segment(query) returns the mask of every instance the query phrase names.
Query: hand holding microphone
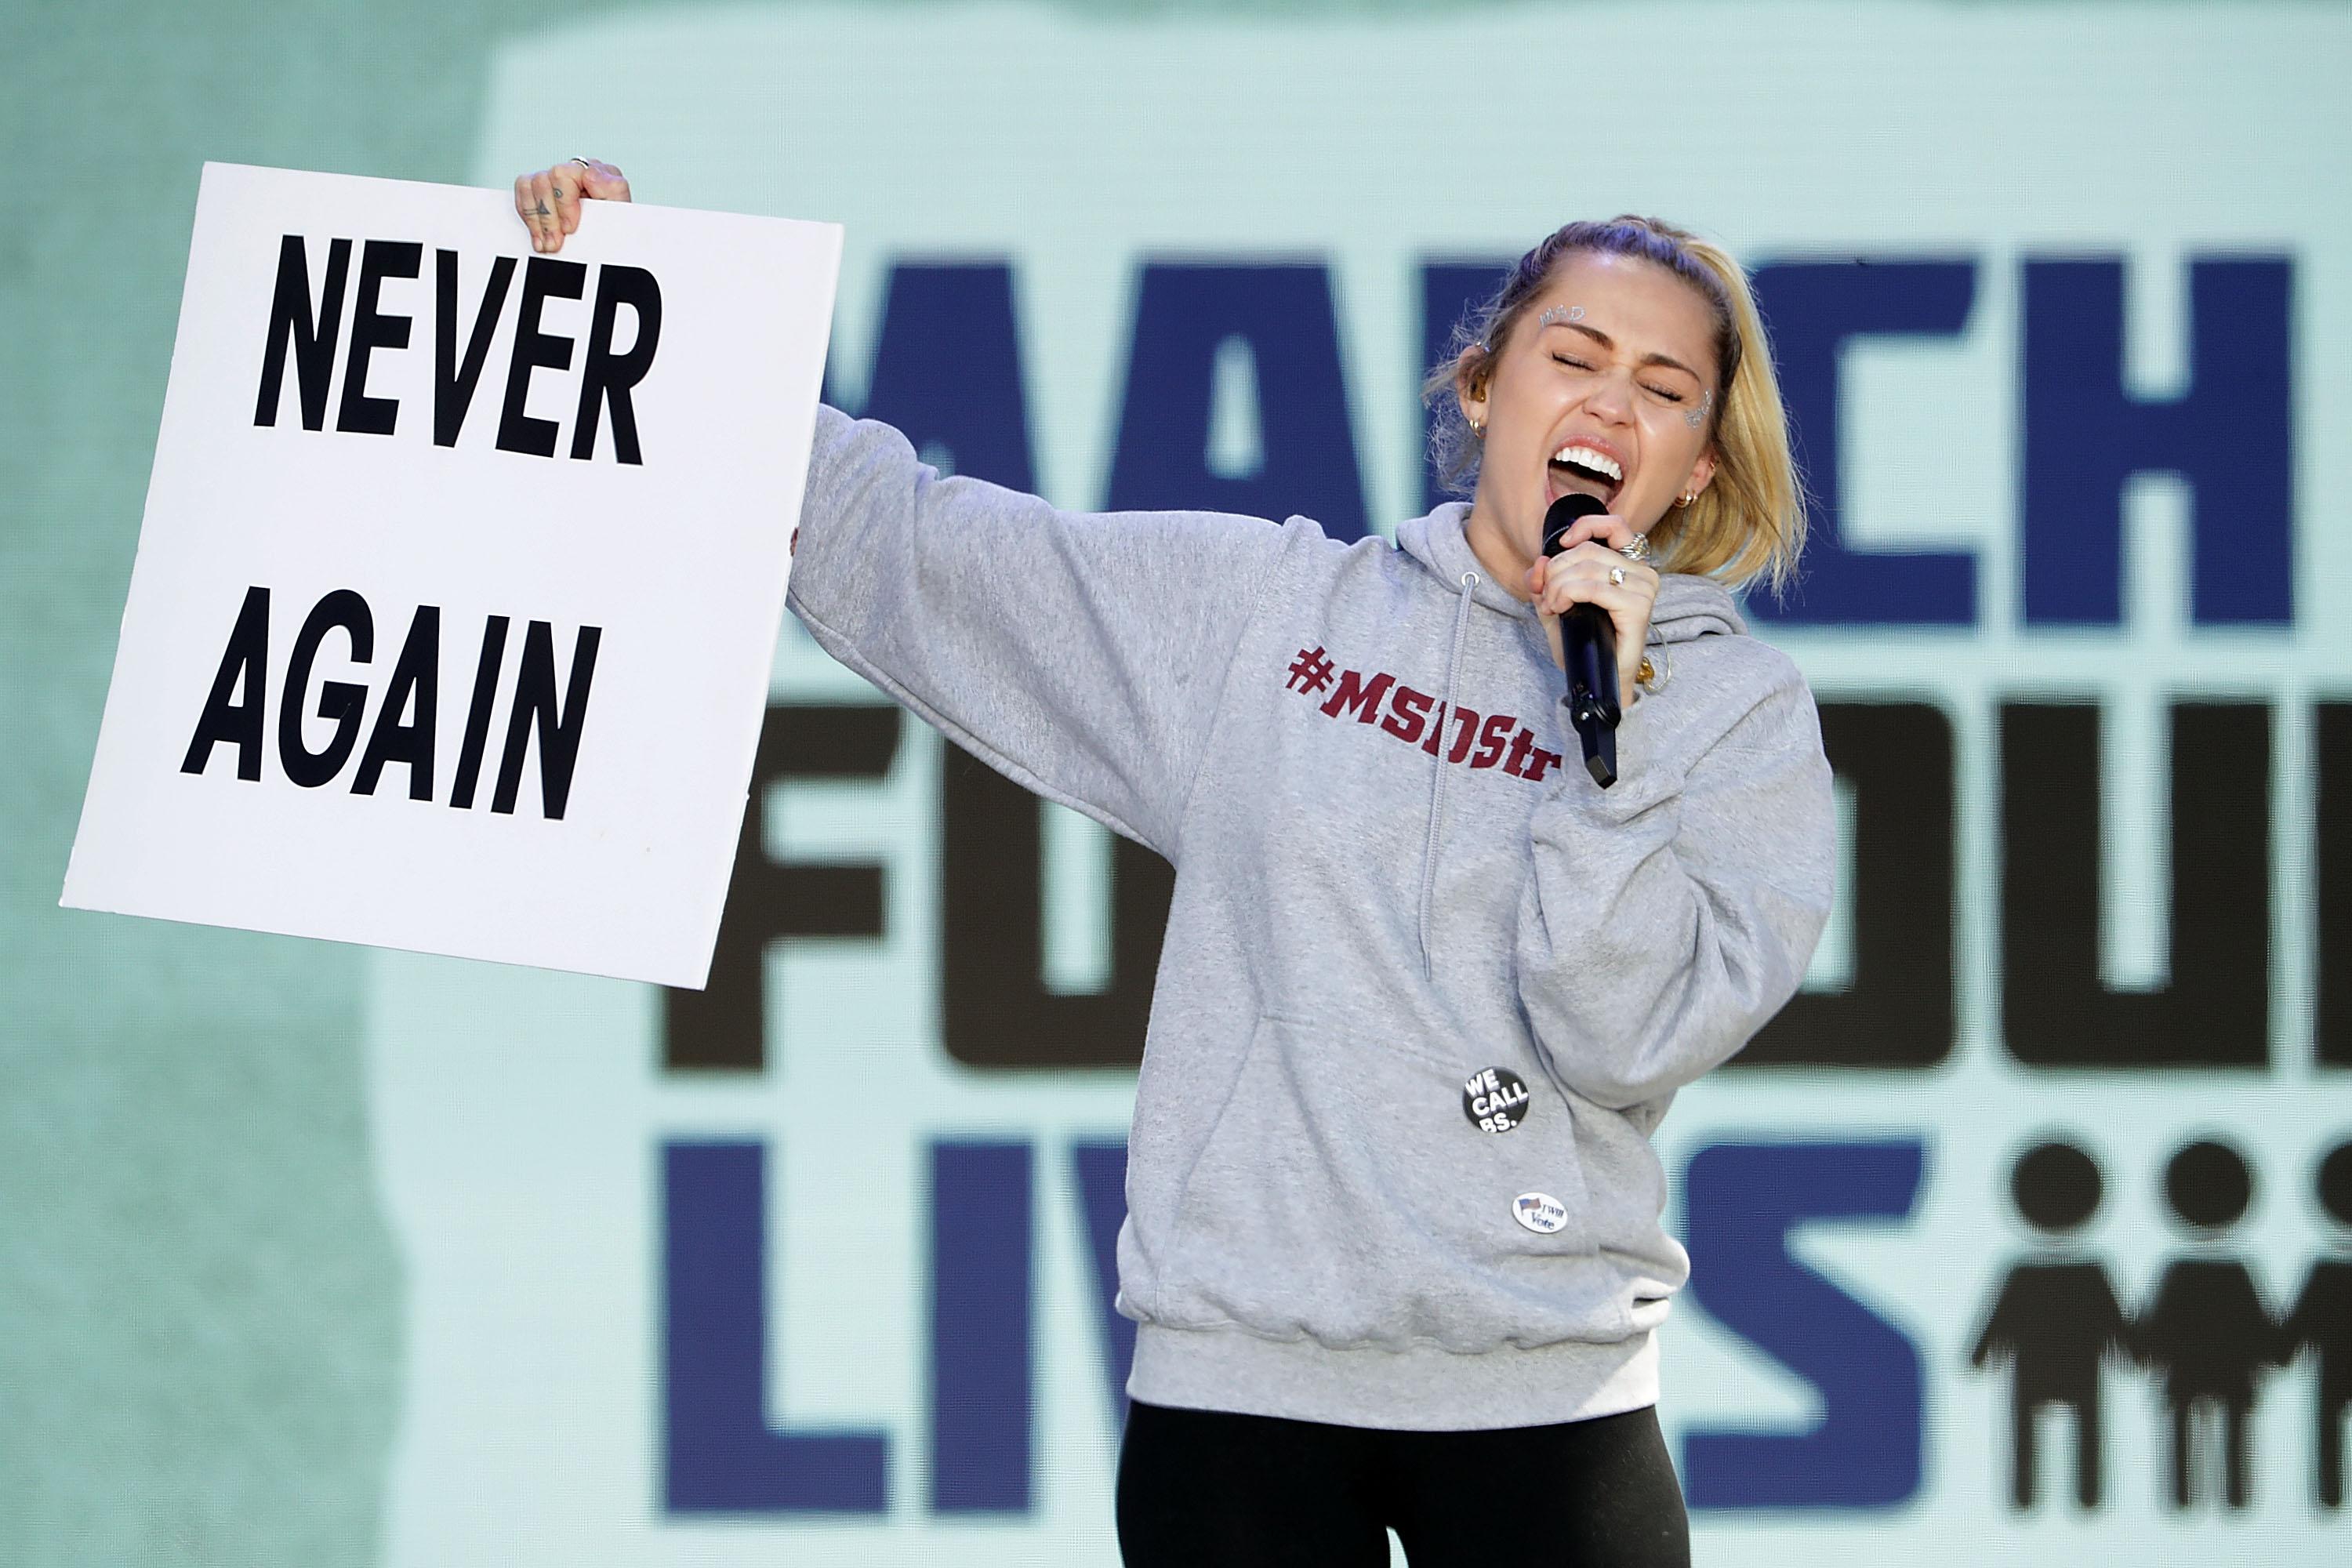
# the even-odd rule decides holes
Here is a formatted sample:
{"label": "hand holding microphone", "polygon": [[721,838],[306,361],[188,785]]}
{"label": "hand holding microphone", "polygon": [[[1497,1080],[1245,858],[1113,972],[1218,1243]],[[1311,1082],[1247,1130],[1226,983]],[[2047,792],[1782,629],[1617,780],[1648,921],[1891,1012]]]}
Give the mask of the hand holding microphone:
{"label": "hand holding microphone", "polygon": [[[1544,555],[1528,573],[1528,588],[1536,602],[1555,638],[1555,653],[1569,679],[1567,705],[1582,745],[1588,769],[1601,788],[1615,783],[1614,731],[1624,705],[1632,700],[1631,674],[1638,667],[1659,584],[1657,574],[1625,552],[1641,548],[1630,525],[1605,510],[1605,503],[1593,496],[1572,492],[1552,503],[1544,521]],[[1630,668],[1621,671],[1615,651],[1622,647],[1634,650]]]}

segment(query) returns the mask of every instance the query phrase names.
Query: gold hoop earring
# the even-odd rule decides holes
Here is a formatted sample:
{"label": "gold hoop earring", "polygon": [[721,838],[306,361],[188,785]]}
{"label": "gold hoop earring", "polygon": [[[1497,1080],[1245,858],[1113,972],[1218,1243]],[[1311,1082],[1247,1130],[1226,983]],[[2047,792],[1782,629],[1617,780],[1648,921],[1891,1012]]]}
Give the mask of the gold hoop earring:
{"label": "gold hoop earring", "polygon": [[1486,427],[1484,422],[1475,419],[1469,420],[1469,427],[1475,438],[1483,440]]}
{"label": "gold hoop earring", "polygon": [[1696,500],[1696,492],[1690,492],[1685,494],[1678,499],[1676,505],[1678,509],[1687,508]]}

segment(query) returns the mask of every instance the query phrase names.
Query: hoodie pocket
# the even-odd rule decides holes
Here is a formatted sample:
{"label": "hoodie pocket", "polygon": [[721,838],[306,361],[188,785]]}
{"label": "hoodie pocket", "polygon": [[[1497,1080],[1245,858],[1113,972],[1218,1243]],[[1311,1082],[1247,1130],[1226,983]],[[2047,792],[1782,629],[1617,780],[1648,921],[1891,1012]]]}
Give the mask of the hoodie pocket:
{"label": "hoodie pocket", "polygon": [[[1464,1352],[1574,1339],[1613,1342],[1633,1333],[1615,1270],[1597,1254],[1571,1110],[1548,1084],[1526,1073],[1534,1098],[1515,1131],[1482,1132],[1464,1111],[1465,1068],[1379,1037],[1352,1037],[1297,1020],[1261,1018],[1232,1092],[1189,1175],[1179,1204],[1175,1238],[1154,1318],[1171,1327],[1237,1326],[1276,1339],[1312,1338],[1329,1346],[1432,1344]],[[1552,1200],[1525,1205],[1546,1233],[1518,1219],[1521,1197]]]}

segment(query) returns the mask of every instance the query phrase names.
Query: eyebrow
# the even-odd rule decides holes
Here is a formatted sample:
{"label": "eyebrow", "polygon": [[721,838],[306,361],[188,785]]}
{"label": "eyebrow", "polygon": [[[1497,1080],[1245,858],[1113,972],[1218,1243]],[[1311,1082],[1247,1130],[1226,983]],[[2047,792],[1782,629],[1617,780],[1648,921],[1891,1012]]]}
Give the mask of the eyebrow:
{"label": "eyebrow", "polygon": [[[1608,334],[1584,322],[1555,320],[1544,325],[1567,328],[1585,334],[1604,349],[1614,349],[1617,345]],[[1660,365],[1682,371],[1705,386],[1706,378],[1688,365],[1668,355],[1652,353],[1643,356],[1639,363],[1643,366]]]}

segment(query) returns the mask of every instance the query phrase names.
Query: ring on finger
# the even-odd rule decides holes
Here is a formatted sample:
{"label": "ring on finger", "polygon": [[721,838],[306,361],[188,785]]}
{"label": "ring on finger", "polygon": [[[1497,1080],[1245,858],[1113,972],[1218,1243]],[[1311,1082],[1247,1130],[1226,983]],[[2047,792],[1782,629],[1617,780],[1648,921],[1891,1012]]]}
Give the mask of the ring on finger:
{"label": "ring on finger", "polygon": [[1622,566],[1612,566],[1608,573],[1609,580],[1612,585],[1622,586],[1626,580],[1626,569]]}

